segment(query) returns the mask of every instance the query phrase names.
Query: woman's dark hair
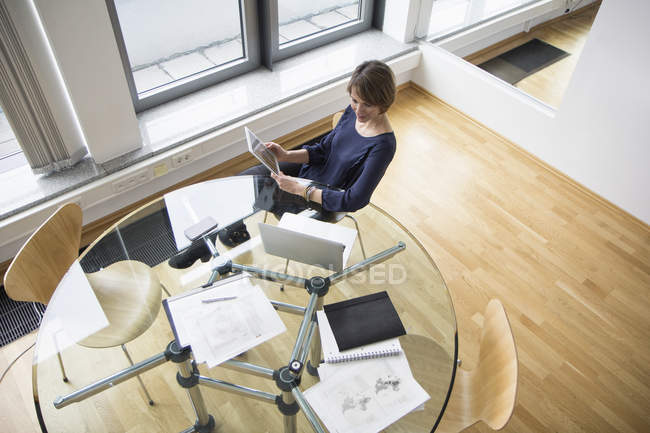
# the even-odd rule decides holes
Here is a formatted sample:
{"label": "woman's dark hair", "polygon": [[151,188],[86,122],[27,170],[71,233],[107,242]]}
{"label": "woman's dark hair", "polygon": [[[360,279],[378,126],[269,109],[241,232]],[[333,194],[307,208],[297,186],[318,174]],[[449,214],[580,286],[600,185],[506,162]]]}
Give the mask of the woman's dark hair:
{"label": "woman's dark hair", "polygon": [[347,86],[348,94],[354,88],[356,92],[363,101],[371,105],[379,106],[382,113],[386,112],[395,100],[396,88],[394,75],[391,69],[383,62],[376,60],[372,60],[364,62],[357,66],[353,73]]}

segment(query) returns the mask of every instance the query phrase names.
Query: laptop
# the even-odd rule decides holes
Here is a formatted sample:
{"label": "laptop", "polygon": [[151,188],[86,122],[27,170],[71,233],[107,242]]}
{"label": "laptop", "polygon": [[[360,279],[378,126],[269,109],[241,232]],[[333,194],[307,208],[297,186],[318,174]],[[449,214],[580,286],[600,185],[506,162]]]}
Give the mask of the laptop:
{"label": "laptop", "polygon": [[259,228],[264,248],[266,253],[282,257],[299,262],[320,267],[338,272],[343,271],[343,254],[346,246],[342,243],[303,233],[282,227],[259,223]]}

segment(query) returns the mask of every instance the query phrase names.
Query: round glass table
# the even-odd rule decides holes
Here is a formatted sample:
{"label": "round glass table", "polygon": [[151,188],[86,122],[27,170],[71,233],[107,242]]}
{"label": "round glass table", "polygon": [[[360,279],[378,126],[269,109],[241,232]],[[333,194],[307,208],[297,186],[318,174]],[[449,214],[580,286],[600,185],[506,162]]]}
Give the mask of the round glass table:
{"label": "round glass table", "polygon": [[[269,375],[290,364],[297,338],[304,331],[303,314],[292,314],[278,304],[303,312],[312,302],[307,289],[270,278],[250,278],[275,305],[286,331],[227,362],[208,369],[206,364],[191,365],[191,359],[178,363],[170,358],[176,336],[160,303],[222,277],[212,271],[216,262],[231,261],[233,268],[247,266],[268,271],[269,275],[292,275],[304,280],[346,274],[333,282],[324,296],[318,298],[321,306],[386,290],[407,332],[399,339],[414,378],[430,397],[424,404],[385,428],[391,432],[431,432],[442,414],[454,380],[457,354],[457,331],[453,305],[440,272],[419,241],[388,213],[371,204],[351,215],[358,224],[360,235],[352,246],[346,266],[357,270],[340,273],[286,259],[266,253],[260,237],[260,224],[276,225],[282,212],[307,214],[331,220],[333,215],[309,210],[303,198],[280,191],[269,177],[239,176],[204,182],[176,190],[137,209],[112,226],[81,254],[53,295],[45,313],[34,352],[33,375],[34,398],[42,429],[51,432],[159,432],[192,431],[205,416],[201,407],[214,419],[215,431],[315,431],[313,419],[301,409],[293,418],[294,426],[287,426],[287,417],[280,413],[277,400],[283,393]],[[251,239],[232,247],[224,245],[218,236],[213,244],[220,256],[213,260],[199,261],[184,269],[172,268],[167,261],[191,243],[183,233],[208,215],[219,224],[213,232],[243,220]],[[319,382],[314,369],[303,368],[297,387],[304,392]],[[231,388],[216,389],[184,383],[178,378],[200,376],[207,382],[234,384]],[[355,228],[353,218],[337,218],[339,226]],[[264,366],[255,374],[240,365]],[[201,402],[187,397],[198,387]]]}

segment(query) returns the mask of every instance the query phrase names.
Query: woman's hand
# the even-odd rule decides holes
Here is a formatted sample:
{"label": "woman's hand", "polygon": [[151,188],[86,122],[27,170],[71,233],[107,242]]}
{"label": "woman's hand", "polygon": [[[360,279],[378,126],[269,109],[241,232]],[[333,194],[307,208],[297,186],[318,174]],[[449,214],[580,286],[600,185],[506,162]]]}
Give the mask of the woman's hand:
{"label": "woman's hand", "polygon": [[305,195],[304,194],[305,188],[306,187],[295,181],[293,177],[285,175],[280,170],[279,175],[277,175],[271,171],[271,176],[278,184],[279,188],[287,192],[301,196]]}
{"label": "woman's hand", "polygon": [[266,142],[268,143],[264,143],[264,144],[268,150],[272,152],[274,154],[278,161],[286,161],[286,160],[288,156],[288,151],[287,151],[278,144],[273,142]]}

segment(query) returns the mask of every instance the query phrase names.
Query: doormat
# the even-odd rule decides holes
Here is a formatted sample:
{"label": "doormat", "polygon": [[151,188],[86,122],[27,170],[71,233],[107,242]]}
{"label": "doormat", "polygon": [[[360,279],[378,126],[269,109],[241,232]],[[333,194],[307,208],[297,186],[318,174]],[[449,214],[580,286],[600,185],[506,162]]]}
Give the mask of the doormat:
{"label": "doormat", "polygon": [[570,54],[556,47],[538,39],[534,39],[524,44],[483,63],[477,66],[482,69],[499,78],[511,84],[515,84],[524,78],[556,62]]}

